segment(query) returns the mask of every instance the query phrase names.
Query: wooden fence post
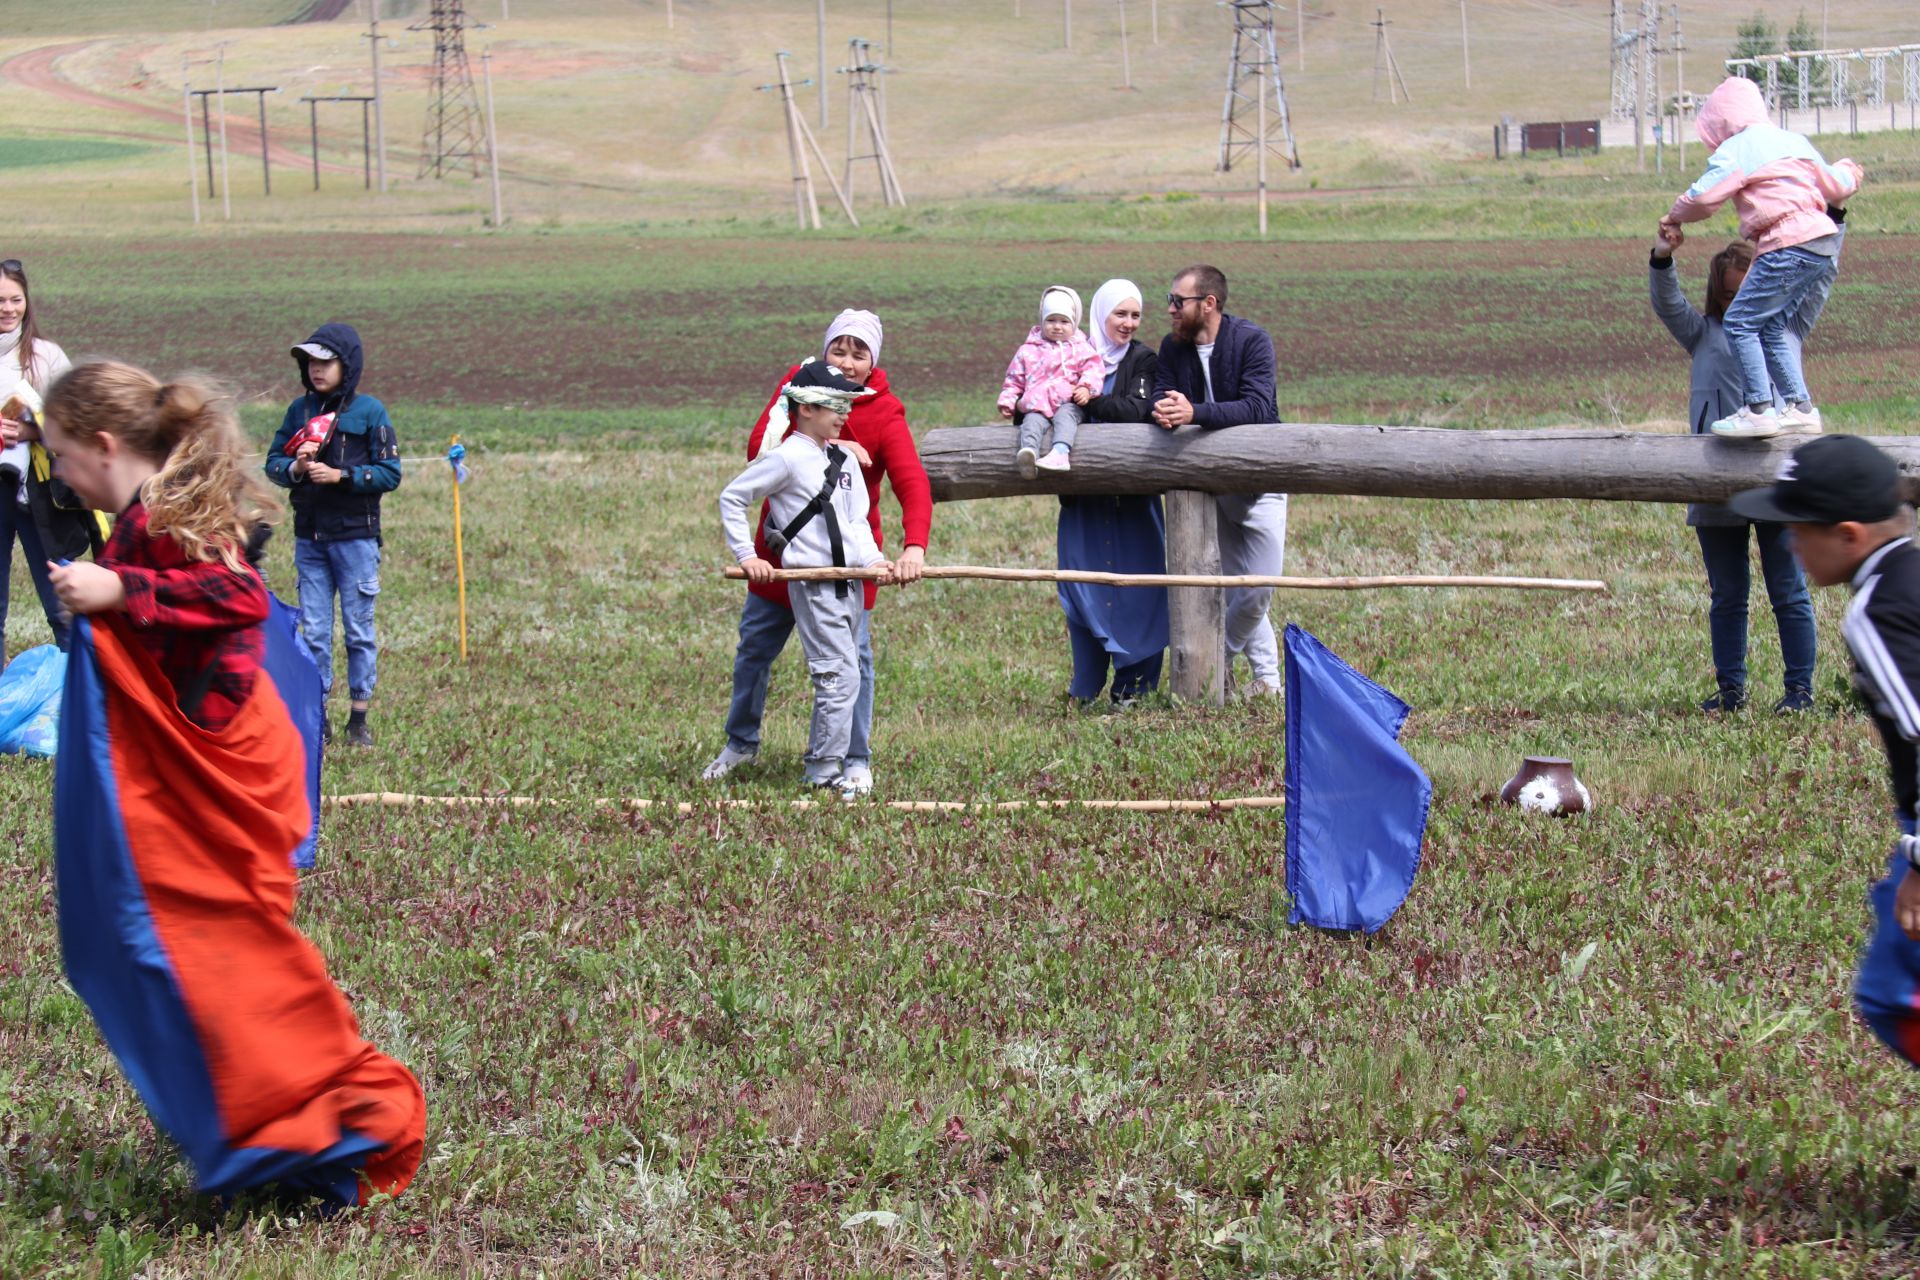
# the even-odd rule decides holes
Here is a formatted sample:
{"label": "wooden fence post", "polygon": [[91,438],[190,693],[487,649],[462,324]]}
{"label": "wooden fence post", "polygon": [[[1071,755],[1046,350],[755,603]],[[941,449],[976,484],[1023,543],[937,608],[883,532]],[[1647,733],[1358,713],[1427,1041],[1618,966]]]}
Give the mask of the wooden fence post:
{"label": "wooden fence post", "polygon": [[[1214,588],[1169,588],[1170,658],[1169,686],[1172,693],[1182,700],[1218,705],[1224,701],[1224,593]],[[1172,490],[1165,494],[1168,573],[1220,573],[1216,502],[1213,495],[1191,490]]]}

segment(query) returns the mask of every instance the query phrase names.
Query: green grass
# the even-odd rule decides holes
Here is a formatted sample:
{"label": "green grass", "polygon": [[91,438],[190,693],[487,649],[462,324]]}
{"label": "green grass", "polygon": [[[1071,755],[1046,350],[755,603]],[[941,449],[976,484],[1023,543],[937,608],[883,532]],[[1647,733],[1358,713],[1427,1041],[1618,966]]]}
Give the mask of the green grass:
{"label": "green grass", "polygon": [[14,169],[103,162],[122,159],[151,150],[140,145],[104,140],[32,138],[0,138],[0,169]]}
{"label": "green grass", "polygon": [[[796,653],[777,668],[763,764],[723,790],[751,810],[596,809],[594,797],[697,801],[725,708],[740,591],[720,582],[714,497],[774,376],[844,300],[875,300],[889,320],[886,360],[920,427],[983,418],[1032,284],[1125,271],[1150,284],[1190,257],[1219,258],[1279,340],[1288,415],[1480,425],[1676,416],[1685,368],[1647,316],[1640,242],[1330,247],[820,241],[798,257],[789,237],[682,243],[573,231],[493,238],[220,236],[37,240],[36,299],[71,352],[108,350],[165,368],[207,363],[240,380],[256,435],[290,393],[285,345],[333,314],[362,322],[409,461],[408,482],[388,501],[376,752],[329,757],[327,791],[543,796],[539,809],[333,809],[298,911],[376,1041],[419,1072],[430,1095],[429,1162],[402,1200],[323,1221],[302,1207],[200,1201],[62,979],[49,869],[49,765],[0,759],[0,1276],[169,1278],[680,1275],[1897,1276],[1920,1263],[1910,1127],[1916,1084],[1850,1017],[1849,974],[1889,836],[1880,752],[1846,692],[1837,595],[1821,595],[1817,715],[1707,722],[1691,707],[1711,686],[1699,553],[1677,510],[1620,504],[1297,500],[1288,563],[1296,573],[1487,572],[1607,577],[1605,599],[1454,592],[1287,596],[1274,607],[1416,707],[1405,738],[1437,789],[1419,883],[1398,918],[1370,940],[1288,928],[1279,816],[793,811],[808,701]],[[941,582],[886,594],[876,618],[881,798],[989,800],[1277,794],[1285,763],[1278,708],[1149,705],[1120,716],[1070,710],[1059,613],[1045,587]],[[1910,241],[1857,235],[1816,347],[1815,377],[1834,425],[1870,434],[1912,432]],[[1053,504],[1024,498],[939,508],[934,560],[1042,566],[1053,558]],[[1491,802],[1522,755],[1570,754],[1601,807],[1577,823],[1530,821]],[[473,657],[457,661],[448,477],[434,456],[455,430],[476,446],[465,504]],[[1763,706],[1782,673],[1767,613],[1756,607],[1752,682]],[[23,570],[15,564],[9,652],[44,635]],[[292,595],[290,537],[270,549],[269,578]],[[1532,342],[1542,362],[1497,361]]]}

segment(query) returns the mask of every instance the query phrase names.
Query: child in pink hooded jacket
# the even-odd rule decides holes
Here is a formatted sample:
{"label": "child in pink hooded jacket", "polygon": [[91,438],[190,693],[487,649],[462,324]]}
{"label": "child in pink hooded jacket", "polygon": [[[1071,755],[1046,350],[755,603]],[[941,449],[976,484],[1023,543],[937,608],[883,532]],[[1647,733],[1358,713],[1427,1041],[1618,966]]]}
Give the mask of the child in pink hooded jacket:
{"label": "child in pink hooded jacket", "polygon": [[[1070,453],[1084,415],[1082,407],[1102,390],[1106,371],[1102,357],[1079,327],[1082,312],[1081,299],[1072,288],[1055,285],[1042,292],[1041,323],[1031,330],[1009,365],[997,405],[1002,416],[1013,419],[1018,412],[1018,464],[1022,477],[1032,479],[1039,470],[1070,471]],[[1050,423],[1052,430],[1052,447],[1044,457],[1038,454],[1041,436]]]}
{"label": "child in pink hooded jacket", "polygon": [[[1735,76],[1724,81],[1707,99],[1696,120],[1696,133],[1713,151],[1706,173],[1677,200],[1660,224],[1660,236],[1673,247],[1685,238],[1679,224],[1706,219],[1731,198],[1739,215],[1741,235],[1756,245],[1757,256],[1723,322],[1724,333],[1741,370],[1745,405],[1710,426],[1717,435],[1744,438],[1770,437],[1784,430],[1821,431],[1821,418],[1806,386],[1798,344],[1789,341],[1788,322],[1808,298],[1832,285],[1840,247],[1838,228],[1826,211],[1829,205],[1840,206],[1857,191],[1864,172],[1851,158],[1830,166],[1806,138],[1768,123],[1765,100],[1755,82]],[[1774,407],[1776,389],[1785,407]]]}

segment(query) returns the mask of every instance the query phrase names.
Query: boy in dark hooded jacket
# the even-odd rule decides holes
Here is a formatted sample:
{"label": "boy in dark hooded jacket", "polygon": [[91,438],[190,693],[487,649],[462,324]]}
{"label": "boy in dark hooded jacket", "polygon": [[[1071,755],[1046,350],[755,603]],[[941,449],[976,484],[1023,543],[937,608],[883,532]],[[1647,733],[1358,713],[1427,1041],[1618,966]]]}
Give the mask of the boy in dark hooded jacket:
{"label": "boy in dark hooded jacket", "polygon": [[[291,349],[307,393],[291,403],[268,452],[265,471],[271,481],[290,490],[295,519],[295,550],[302,634],[320,670],[325,694],[330,696],[333,679],[332,646],[334,599],[339,596],[351,703],[346,739],[358,747],[374,744],[366,715],[376,681],[374,618],[381,558],[380,500],[383,494],[399,486],[402,472],[394,429],[382,402],[357,390],[364,363],[359,335],[348,325],[331,322]],[[331,737],[330,720],[322,724]]]}

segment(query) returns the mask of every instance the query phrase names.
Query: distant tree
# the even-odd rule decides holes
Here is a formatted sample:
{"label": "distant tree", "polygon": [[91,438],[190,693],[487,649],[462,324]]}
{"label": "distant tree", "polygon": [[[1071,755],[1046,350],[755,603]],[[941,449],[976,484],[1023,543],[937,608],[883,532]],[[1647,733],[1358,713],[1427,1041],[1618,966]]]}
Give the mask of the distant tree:
{"label": "distant tree", "polygon": [[[1734,59],[1753,58],[1780,52],[1777,32],[1763,12],[1756,11],[1753,16],[1737,27],[1735,44],[1730,57]],[[1765,76],[1752,67],[1740,67],[1735,74],[1764,83]]]}
{"label": "distant tree", "polygon": [[[1819,49],[1818,34],[1805,9],[1801,9],[1794,26],[1786,33],[1785,48],[1790,52]],[[1806,69],[1809,96],[1816,99],[1828,93],[1829,69],[1823,62],[1808,62]],[[1782,92],[1797,98],[1800,68],[1796,62],[1788,62],[1782,66],[1781,82]]]}

